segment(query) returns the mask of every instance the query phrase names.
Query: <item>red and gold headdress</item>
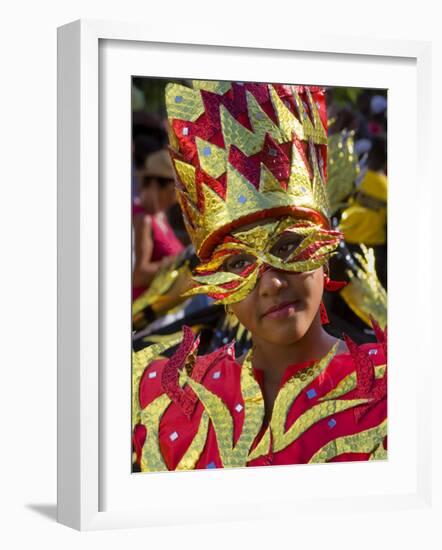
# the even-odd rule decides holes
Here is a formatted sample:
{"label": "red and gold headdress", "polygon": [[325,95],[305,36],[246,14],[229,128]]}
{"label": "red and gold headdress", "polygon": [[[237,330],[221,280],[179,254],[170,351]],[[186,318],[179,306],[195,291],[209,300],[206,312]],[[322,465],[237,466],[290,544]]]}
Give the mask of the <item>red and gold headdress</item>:
{"label": "red and gold headdress", "polygon": [[[243,227],[256,222],[291,217],[292,223],[283,223],[284,228],[290,228],[297,219],[301,226],[298,230],[308,237],[298,251],[300,265],[306,270],[310,265],[306,260],[317,254],[310,266],[315,268],[324,263],[325,255],[337,247],[338,235],[329,230],[329,208],[325,186],[327,157],[327,119],[324,90],[318,87],[272,84],[206,81],[193,81],[193,88],[171,83],[166,88],[166,103],[170,127],[171,154],[178,180],[177,193],[189,235],[202,262],[197,272],[206,276],[219,269],[218,260],[213,263],[212,253],[226,244],[230,237]],[[221,298],[212,283],[216,280],[221,287],[243,285],[231,275],[219,275],[217,279],[204,280],[208,293]],[[248,247],[250,238],[256,241],[257,235],[242,239]],[[266,264],[269,251],[259,261]]]}
{"label": "red and gold headdress", "polygon": [[169,84],[166,89],[166,103],[170,126],[172,157],[179,182],[178,195],[190,237],[200,258],[205,259],[220,239],[234,228],[268,217],[290,214],[328,225],[328,206],[325,188],[325,174],[327,141],[325,100],[323,90],[315,87],[229,82],[193,81],[193,89],[177,84]]}

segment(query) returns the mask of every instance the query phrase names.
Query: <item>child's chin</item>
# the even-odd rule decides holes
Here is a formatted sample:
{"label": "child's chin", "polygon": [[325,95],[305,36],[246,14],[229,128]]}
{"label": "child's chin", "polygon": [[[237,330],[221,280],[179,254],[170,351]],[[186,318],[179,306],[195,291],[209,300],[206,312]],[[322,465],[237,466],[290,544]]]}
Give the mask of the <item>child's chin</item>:
{"label": "child's chin", "polygon": [[271,343],[285,346],[288,345],[293,344],[302,339],[305,334],[307,329],[303,330],[299,323],[295,323],[286,323],[282,326],[275,326],[274,330],[268,332],[265,339]]}

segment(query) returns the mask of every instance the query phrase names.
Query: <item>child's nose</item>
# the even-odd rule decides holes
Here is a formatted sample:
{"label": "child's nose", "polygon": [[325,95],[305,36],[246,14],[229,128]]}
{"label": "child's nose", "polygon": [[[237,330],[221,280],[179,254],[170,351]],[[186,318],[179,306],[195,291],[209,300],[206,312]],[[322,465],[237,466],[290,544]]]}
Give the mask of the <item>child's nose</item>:
{"label": "child's nose", "polygon": [[266,269],[261,275],[259,282],[259,294],[262,296],[268,296],[277,295],[282,289],[287,288],[288,284],[286,276],[283,272],[277,271],[273,269]]}

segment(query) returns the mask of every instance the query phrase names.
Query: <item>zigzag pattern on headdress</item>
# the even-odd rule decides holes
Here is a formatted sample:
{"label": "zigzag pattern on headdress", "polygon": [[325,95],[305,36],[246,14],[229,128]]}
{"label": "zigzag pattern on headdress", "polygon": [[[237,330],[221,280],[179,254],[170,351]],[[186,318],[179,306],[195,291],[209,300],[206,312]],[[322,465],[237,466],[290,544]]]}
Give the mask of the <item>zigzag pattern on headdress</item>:
{"label": "zigzag pattern on headdress", "polygon": [[296,216],[309,218],[324,225],[328,223],[328,202],[325,189],[327,136],[326,108],[323,89],[314,87],[230,82],[194,81],[193,88],[171,83],[166,88],[166,102],[170,126],[171,153],[179,182],[177,190],[187,229],[199,256],[207,257],[218,239],[234,228],[256,220],[291,213]]}

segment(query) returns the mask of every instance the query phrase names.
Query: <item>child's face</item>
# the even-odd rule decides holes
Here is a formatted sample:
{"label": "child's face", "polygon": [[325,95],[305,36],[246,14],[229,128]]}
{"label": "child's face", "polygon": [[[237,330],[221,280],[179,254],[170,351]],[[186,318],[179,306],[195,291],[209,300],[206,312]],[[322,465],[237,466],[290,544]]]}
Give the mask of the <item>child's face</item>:
{"label": "child's face", "polygon": [[[300,273],[291,273],[270,268],[263,272],[253,290],[241,301],[229,306],[238,319],[254,336],[271,343],[283,345],[288,345],[296,342],[304,336],[318,313],[323,294],[324,274],[322,267],[313,271]],[[279,306],[284,306],[274,310]]]}

